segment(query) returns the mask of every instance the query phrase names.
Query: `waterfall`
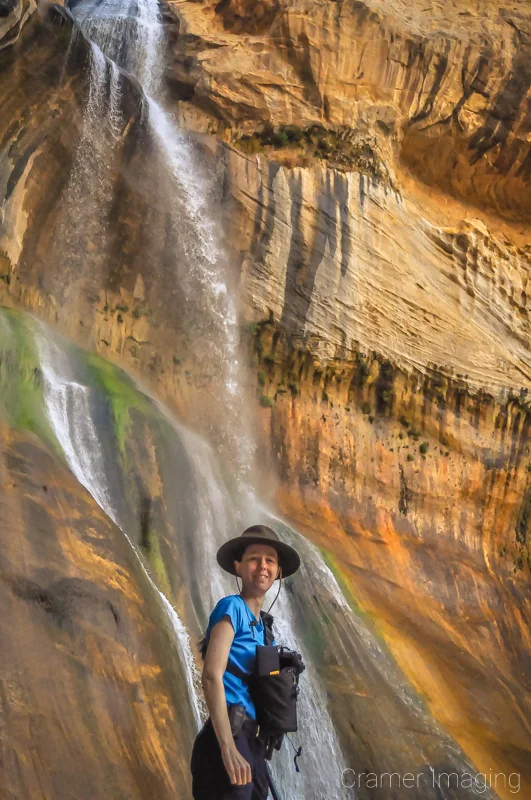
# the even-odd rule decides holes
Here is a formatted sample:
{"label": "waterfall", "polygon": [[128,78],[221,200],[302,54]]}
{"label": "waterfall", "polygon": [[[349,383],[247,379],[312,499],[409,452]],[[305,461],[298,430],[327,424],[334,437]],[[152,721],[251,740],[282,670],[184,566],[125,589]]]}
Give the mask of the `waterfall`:
{"label": "waterfall", "polygon": [[217,444],[226,450],[231,458],[241,491],[245,494],[254,451],[247,411],[241,385],[236,301],[229,289],[227,271],[227,258],[220,244],[222,234],[213,219],[208,199],[210,192],[209,181],[200,168],[193,149],[186,136],[180,131],[170,116],[157,101],[148,98],[150,124],[165,168],[169,170],[168,200],[173,222],[185,257],[186,269],[179,272],[179,283],[184,292],[188,309],[187,326],[193,333],[195,341],[204,341],[206,369],[218,376],[221,394],[217,399],[226,419],[223,429],[225,441]]}
{"label": "waterfall", "polygon": [[44,383],[44,395],[48,419],[62,450],[69,467],[77,479],[89,492],[96,502],[115,523],[120,526],[119,514],[112,501],[108,488],[108,470],[105,464],[99,437],[94,421],[93,403],[95,391],[82,383],[76,374],[75,366],[70,362],[64,349],[42,323],[37,323],[35,334]]}
{"label": "waterfall", "polygon": [[[287,737],[270,767],[285,800],[337,800],[357,797],[356,790],[341,786],[342,770],[364,767],[363,747],[380,753],[389,772],[403,774],[409,759],[422,770],[474,772],[456,745],[433,720],[365,619],[354,612],[318,548],[274,515],[255,496],[250,486],[245,502],[230,491],[222,477],[219,461],[207,443],[182,425],[160,402],[142,395],[145,412],[140,428],[150,440],[160,442],[156,460],[169,462],[163,490],[168,518],[183,518],[182,509],[193,512],[188,525],[176,528],[177,551],[184,561],[179,583],[192,601],[200,629],[204,628],[213,605],[223,596],[237,591],[234,579],[215,567],[216,549],[242,525],[257,519],[272,526],[283,540],[295,547],[301,555],[301,567],[295,578],[287,578],[274,610],[276,641],[300,651],[307,667],[300,680],[299,733],[290,736],[295,748],[302,744],[301,773],[295,772],[292,746]],[[165,613],[183,670],[192,715],[197,729],[207,714],[200,693],[200,673],[192,654],[189,634],[181,616],[155,584],[128,531],[128,517],[119,500],[124,489],[114,474],[124,467],[116,456],[118,442],[107,422],[108,402],[103,386],[86,367],[88,356],[37,321],[31,327],[36,347],[47,418],[71,471],[122,530],[136,554]],[[325,682],[328,671],[353,688],[360,701],[351,706],[349,721],[359,736],[361,751],[343,755]],[[417,800],[435,800],[439,796],[427,788],[423,794],[411,794]],[[278,588],[274,585],[266,597],[264,608],[269,609]],[[454,796],[462,798],[480,795],[472,790]],[[182,465],[184,484],[173,466]],[[13,339],[8,324],[5,341]],[[0,329],[6,327],[0,314]]]}
{"label": "waterfall", "polygon": [[163,67],[162,48],[164,44],[163,30],[157,3],[152,0],[87,0],[87,2],[77,3],[73,6],[73,14],[79,26],[88,39],[97,43],[102,52],[112,61],[135,76],[148,94],[156,93],[159,89]]}
{"label": "waterfall", "polygon": [[171,605],[163,593],[159,591],[160,598],[173,627],[180,650],[181,660],[186,665],[185,674],[195,720],[197,731],[208,713],[205,709],[205,704],[201,698],[201,676],[193,658],[190,645],[190,638],[187,630],[176,611]]}
{"label": "waterfall", "polygon": [[[81,136],[75,151],[74,160],[69,181],[62,199],[62,211],[59,228],[54,239],[54,253],[51,263],[55,265],[56,281],[66,293],[72,292],[72,287],[64,287],[63,274],[65,265],[78,265],[79,272],[88,252],[98,265],[98,255],[105,250],[108,219],[112,195],[113,161],[116,147],[120,138],[122,122],[120,109],[121,93],[121,77],[116,64],[106,59],[99,47],[91,41],[90,46],[88,96],[84,112]],[[72,38],[79,34],[74,30]],[[71,53],[72,41],[67,54]],[[98,275],[92,277],[97,281]]]}
{"label": "waterfall", "polygon": [[136,548],[132,543],[123,520],[112,500],[108,488],[111,483],[109,465],[106,465],[97,428],[94,422],[94,410],[97,403],[97,390],[83,383],[79,363],[68,357],[65,341],[45,328],[42,323],[36,322],[34,334],[40,359],[44,385],[44,395],[47,417],[68,464],[75,477],[89,492],[102,509],[121,529],[137,558],[150,584],[155,595],[159,597],[170,626],[174,632],[188,686],[191,706],[198,728],[204,715],[203,703],[200,697],[200,679],[191,650],[189,636],[177,613],[163,594],[155,585]]}
{"label": "waterfall", "polygon": [[[105,459],[102,444],[102,419],[95,421],[103,404],[99,389],[90,385],[77,356],[67,353],[67,342],[40,323],[36,323],[34,332],[42,374],[47,417],[72,472],[104,511],[122,529],[142,564],[142,559],[127,533],[127,522],[109,491],[115,466]],[[259,507],[249,487],[248,503],[254,510],[238,507],[238,498],[232,497],[222,481],[212,451],[197,435],[187,430],[158,402],[155,407],[171,427],[175,444],[169,439],[168,448],[183,444],[193,469],[196,493],[194,498],[181,498],[180,502],[192,502],[197,510],[195,530],[185,532],[193,547],[193,554],[186,565],[191,581],[196,581],[201,604],[198,611],[204,625],[212,608],[221,597],[237,591],[234,581],[214,567],[216,550],[233,533],[235,520],[270,516],[265,508]],[[302,773],[296,774],[287,740],[272,769],[283,788],[283,796],[291,800],[327,800],[342,797],[331,790],[345,766],[340,747],[327,707],[326,695],[301,639],[297,634],[297,623],[287,599],[280,598],[276,629],[278,641],[303,652],[307,667],[303,681],[300,712],[304,734],[304,750],[308,757],[301,760]],[[175,610],[143,567],[154,590],[159,596],[175,634],[188,686],[191,705],[198,729],[207,715],[200,695],[200,675],[191,651],[188,631]],[[319,768],[314,769],[312,754],[318,752],[322,758]],[[266,599],[270,604],[275,586]]]}
{"label": "waterfall", "polygon": [[[225,441],[215,441],[217,458],[207,442],[184,428],[159,402],[147,423],[157,429],[165,457],[173,464],[186,457],[187,476],[181,485],[174,477],[163,487],[168,519],[186,519],[183,529],[174,528],[179,552],[186,562],[180,578],[190,598],[195,621],[203,628],[214,605],[225,594],[236,592],[235,582],[216,568],[215,554],[220,544],[252,521],[270,522],[282,539],[292,543],[301,553],[303,566],[278,601],[276,620],[277,640],[301,652],[308,668],[301,678],[300,733],[293,738],[303,746],[300,774],[295,771],[288,741],[271,763],[284,800],[337,800],[358,795],[340,784],[343,769],[364,767],[361,753],[352,753],[347,765],[328,695],[326,668],[350,682],[368,686],[367,695],[372,707],[359,701],[350,727],[359,727],[358,740],[369,758],[379,747],[382,762],[403,769],[402,752],[413,755],[422,767],[439,763],[462,769],[468,766],[452,741],[435,725],[367,624],[356,616],[318,549],[270,513],[255,496],[250,468],[255,447],[246,416],[240,373],[236,305],[220,230],[211,208],[212,183],[199,162],[192,144],[165,109],[161,82],[164,40],[157,0],[80,0],[72,11],[86,36],[91,39],[91,77],[82,136],[72,175],[69,220],[86,205],[100,234],[91,229],[91,241],[103,250],[109,187],[112,179],[113,153],[120,134],[120,69],[131,71],[145,90],[151,132],[161,165],[161,191],[166,192],[171,223],[178,234],[185,265],[175,265],[175,277],[183,289],[196,341],[203,341],[209,362],[220,378],[221,393],[216,400],[223,412]],[[114,487],[117,471],[96,418],[104,401],[78,364],[79,359],[65,355],[65,343],[41,326],[35,333],[40,355],[48,419],[72,472],[121,529],[144,564],[128,532],[129,519]],[[155,584],[147,571],[153,590],[157,592],[177,641],[196,727],[206,712],[200,698],[198,666],[194,662],[188,632],[179,613]],[[308,624],[323,647],[306,645]],[[236,474],[237,482],[229,488],[221,473]],[[393,745],[398,730],[408,744]],[[276,587],[266,597],[265,609],[273,598]]]}
{"label": "waterfall", "polygon": [[235,477],[243,492],[250,473],[254,450],[246,406],[242,399],[236,300],[229,288],[227,256],[221,245],[222,233],[213,216],[209,197],[212,193],[212,181],[204,172],[188,137],[182,133],[171,115],[163,106],[161,82],[165,40],[157,0],[89,0],[75,4],[72,12],[81,29],[97,46],[106,57],[132,73],[143,87],[148,109],[149,127],[157,149],[162,173],[168,173],[158,186],[157,191],[165,194],[172,228],[179,242],[185,266],[179,270],[176,259],[175,267],[176,277],[185,296],[186,328],[196,341],[206,343],[201,357],[205,372],[216,375],[222,394],[218,399],[227,418],[218,445],[229,453],[234,466]]}

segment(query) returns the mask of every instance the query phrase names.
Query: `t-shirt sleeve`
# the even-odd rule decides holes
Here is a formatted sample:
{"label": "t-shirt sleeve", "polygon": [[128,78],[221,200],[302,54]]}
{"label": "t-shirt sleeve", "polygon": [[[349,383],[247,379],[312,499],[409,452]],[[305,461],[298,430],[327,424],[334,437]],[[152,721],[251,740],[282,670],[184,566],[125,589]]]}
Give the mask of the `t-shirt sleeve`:
{"label": "t-shirt sleeve", "polygon": [[236,597],[232,596],[228,596],[223,598],[218,602],[210,616],[208,627],[208,634],[210,634],[213,626],[218,622],[225,617],[229,618],[235,633],[241,628],[241,608]]}

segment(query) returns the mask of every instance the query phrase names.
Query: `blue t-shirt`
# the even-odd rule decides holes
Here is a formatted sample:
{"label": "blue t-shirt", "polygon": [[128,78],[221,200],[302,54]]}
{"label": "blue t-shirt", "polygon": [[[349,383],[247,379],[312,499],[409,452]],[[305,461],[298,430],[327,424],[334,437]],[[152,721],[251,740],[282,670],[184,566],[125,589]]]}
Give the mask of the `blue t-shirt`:
{"label": "blue t-shirt", "polygon": [[[208,641],[212,627],[224,617],[230,618],[235,634],[229,653],[228,662],[247,673],[253,672],[256,658],[256,645],[265,645],[265,632],[262,620],[258,621],[248,605],[240,595],[230,595],[223,598],[218,602],[210,616],[205,638]],[[244,705],[249,716],[256,720],[256,712],[250,696],[249,690],[242,680],[226,671],[223,676],[227,705],[240,704]],[[254,626],[250,625],[250,621],[259,622]]]}

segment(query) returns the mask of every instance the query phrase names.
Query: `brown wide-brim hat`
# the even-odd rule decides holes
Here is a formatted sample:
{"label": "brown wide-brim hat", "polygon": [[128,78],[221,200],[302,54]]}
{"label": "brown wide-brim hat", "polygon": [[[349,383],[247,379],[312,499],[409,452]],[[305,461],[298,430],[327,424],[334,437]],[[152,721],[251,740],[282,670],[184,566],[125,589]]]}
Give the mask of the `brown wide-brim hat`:
{"label": "brown wide-brim hat", "polygon": [[261,525],[256,525],[246,529],[240,536],[227,541],[219,549],[217,553],[217,562],[225,571],[232,575],[236,575],[234,567],[234,560],[240,561],[242,557],[245,547],[251,544],[268,544],[277,550],[279,565],[282,570],[282,579],[296,573],[300,566],[300,557],[295,549],[281,541],[271,528]]}

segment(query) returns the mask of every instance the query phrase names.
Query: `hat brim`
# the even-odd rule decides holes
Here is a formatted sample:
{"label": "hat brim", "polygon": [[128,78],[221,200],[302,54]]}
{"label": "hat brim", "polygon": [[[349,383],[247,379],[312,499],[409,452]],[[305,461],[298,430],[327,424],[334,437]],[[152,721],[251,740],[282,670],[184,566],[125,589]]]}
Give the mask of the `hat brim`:
{"label": "hat brim", "polygon": [[225,571],[232,575],[236,575],[234,567],[234,560],[239,560],[237,557],[241,551],[251,544],[265,544],[277,549],[279,564],[282,568],[282,577],[285,578],[295,573],[300,568],[300,559],[299,555],[295,549],[281,541],[258,536],[247,536],[244,538],[240,536],[225,542],[219,549],[217,553],[217,562]]}

